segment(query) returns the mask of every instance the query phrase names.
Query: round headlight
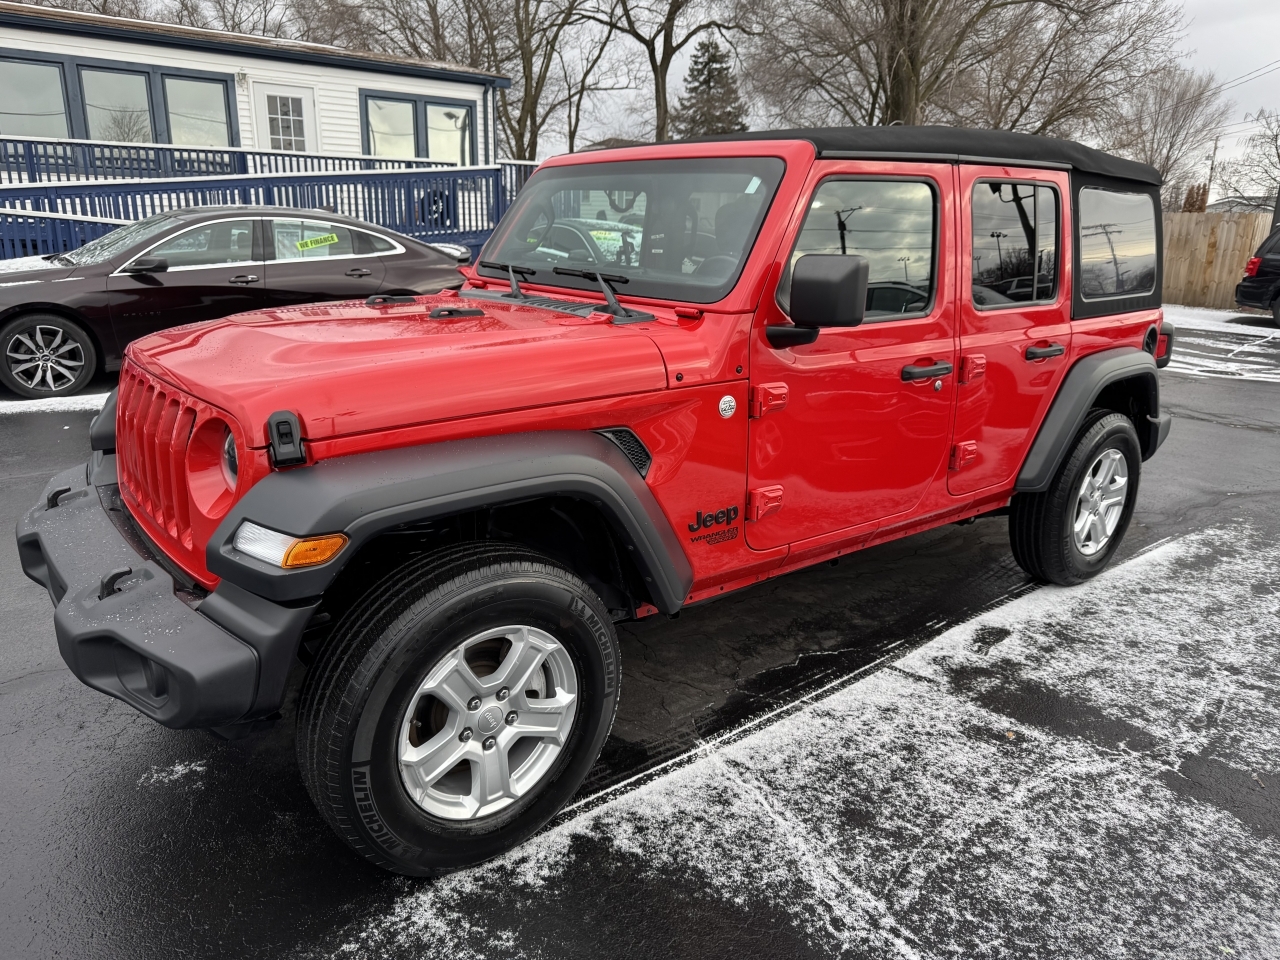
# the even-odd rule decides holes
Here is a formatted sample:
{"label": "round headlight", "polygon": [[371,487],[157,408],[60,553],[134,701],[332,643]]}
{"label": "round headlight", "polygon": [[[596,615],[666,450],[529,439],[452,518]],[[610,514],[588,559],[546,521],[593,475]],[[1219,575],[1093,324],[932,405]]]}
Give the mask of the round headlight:
{"label": "round headlight", "polygon": [[238,463],[237,452],[234,437],[229,430],[225,437],[222,450],[222,467],[227,484],[230,489],[234,490],[237,484],[238,470]]}

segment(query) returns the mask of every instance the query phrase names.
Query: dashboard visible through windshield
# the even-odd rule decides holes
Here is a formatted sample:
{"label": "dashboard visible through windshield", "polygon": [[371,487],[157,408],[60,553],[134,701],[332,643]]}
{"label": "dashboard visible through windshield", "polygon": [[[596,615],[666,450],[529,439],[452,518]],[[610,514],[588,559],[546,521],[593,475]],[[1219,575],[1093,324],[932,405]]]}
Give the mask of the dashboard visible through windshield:
{"label": "dashboard visible through windshield", "polygon": [[[520,274],[535,283],[598,290],[593,280],[552,273],[556,267],[626,278],[618,293],[709,304],[724,297],[736,282],[783,173],[785,164],[778,158],[746,158],[707,158],[596,163],[543,169],[529,179],[480,259],[521,268]],[[483,276],[503,278],[503,271],[482,267]]]}

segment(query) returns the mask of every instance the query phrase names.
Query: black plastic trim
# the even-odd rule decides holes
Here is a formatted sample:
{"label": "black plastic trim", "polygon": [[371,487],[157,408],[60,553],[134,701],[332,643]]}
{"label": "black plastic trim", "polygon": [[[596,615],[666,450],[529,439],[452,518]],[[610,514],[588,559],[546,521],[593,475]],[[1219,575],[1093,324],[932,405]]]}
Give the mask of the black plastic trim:
{"label": "black plastic trim", "polygon": [[[611,441],[592,431],[551,431],[461,440],[336,458],[263,478],[233,507],[208,542],[206,558],[210,572],[254,594],[282,603],[321,596],[345,564],[370,538],[399,525],[542,496],[572,496],[597,505],[629,547],[660,611],[678,612],[693,582],[692,570],[676,536],[649,488],[621,450]],[[236,530],[245,519],[298,537],[344,531],[351,541],[333,562],[289,572],[240,553],[231,545]]]}
{"label": "black plastic trim", "polygon": [[1149,410],[1154,411],[1146,424],[1136,424],[1145,460],[1152,456],[1168,432],[1168,426],[1160,427],[1159,385],[1155,360],[1149,353],[1133,347],[1119,347],[1090,355],[1077,362],[1067,374],[1027,456],[1015,485],[1016,492],[1042,492],[1047,490],[1099,395],[1107,385],[1131,378],[1143,378],[1148,395]]}
{"label": "black plastic trim", "polygon": [[91,421],[89,429],[89,437],[91,450],[106,453],[114,453],[116,442],[116,426],[118,391],[118,386],[109,393],[100,412]]}

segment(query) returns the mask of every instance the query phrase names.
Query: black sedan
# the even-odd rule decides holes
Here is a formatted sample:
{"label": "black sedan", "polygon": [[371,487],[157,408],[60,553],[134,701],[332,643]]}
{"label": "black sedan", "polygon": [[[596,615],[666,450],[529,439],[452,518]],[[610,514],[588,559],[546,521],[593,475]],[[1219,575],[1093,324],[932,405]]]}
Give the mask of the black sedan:
{"label": "black sedan", "polygon": [[470,258],[466,247],[449,244],[428,244],[361,221],[321,211],[274,207],[226,206],[177,210],[125,225],[77,249],[62,254],[0,261],[0,383],[24,397],[62,396],[80,391],[98,369],[118,370],[126,343],[163,328],[254,310],[323,301],[364,298],[374,294],[400,295],[433,293],[463,283],[456,267]]}

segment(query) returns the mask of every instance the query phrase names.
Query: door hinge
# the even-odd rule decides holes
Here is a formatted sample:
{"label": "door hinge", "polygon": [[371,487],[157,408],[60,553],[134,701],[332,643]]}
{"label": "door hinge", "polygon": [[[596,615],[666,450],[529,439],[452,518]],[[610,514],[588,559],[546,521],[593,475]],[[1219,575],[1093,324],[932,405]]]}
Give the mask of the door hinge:
{"label": "door hinge", "polygon": [[974,462],[977,458],[978,452],[978,444],[973,441],[966,441],[954,445],[951,452],[950,465],[950,470],[959,470]]}
{"label": "door hinge", "polygon": [[750,418],[758,418],[768,413],[781,410],[786,406],[788,398],[788,387],[786,383],[778,382],[757,385],[752,389],[750,404]]}
{"label": "door hinge", "polygon": [[783,488],[780,484],[753,489],[749,492],[747,504],[747,520],[758,521],[780,510],[783,504]]}
{"label": "door hinge", "polygon": [[984,376],[987,362],[985,355],[979,354],[975,354],[962,357],[959,384],[966,384],[971,383]]}

